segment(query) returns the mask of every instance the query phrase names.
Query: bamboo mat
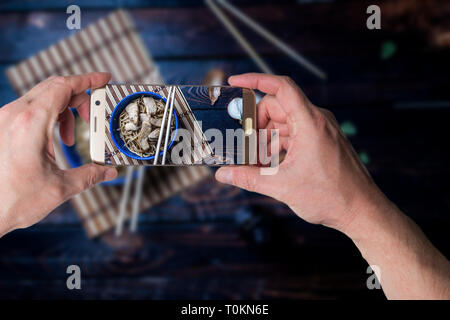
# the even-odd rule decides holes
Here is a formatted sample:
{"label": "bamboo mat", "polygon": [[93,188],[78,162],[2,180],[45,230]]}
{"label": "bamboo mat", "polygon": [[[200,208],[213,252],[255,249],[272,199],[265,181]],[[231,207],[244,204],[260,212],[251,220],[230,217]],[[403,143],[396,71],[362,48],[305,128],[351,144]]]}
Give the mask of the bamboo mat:
{"label": "bamboo mat", "polygon": [[[163,84],[162,79],[158,70],[137,32],[128,13],[122,10],[118,10],[90,25],[74,35],[64,39],[44,50],[10,68],[6,72],[7,77],[18,95],[23,95],[35,85],[41,81],[52,75],[69,75],[97,71],[106,71],[112,73],[112,82],[129,83],[148,83]],[[99,185],[74,197],[70,200],[77,212],[89,237],[97,237],[115,226],[118,213],[121,190],[120,186],[111,186]],[[145,186],[141,203],[141,210],[147,209],[187,187],[192,185],[211,174],[207,167],[193,166],[189,167],[159,167],[146,170],[146,180],[150,179],[152,183]],[[62,153],[58,137],[55,144],[55,153],[58,164],[61,168],[70,168]],[[126,211],[131,212],[131,203]]]}
{"label": "bamboo mat", "polygon": [[[203,160],[211,158],[213,154],[212,150],[201,128],[201,126],[197,120],[181,90],[176,86],[174,104],[174,108],[179,120],[179,128],[185,129],[189,132],[191,137],[190,141],[186,140],[179,142],[184,144],[183,149],[189,150],[190,154],[183,154],[180,160],[182,164],[188,165],[205,163]],[[169,86],[147,85],[108,85],[106,88],[106,99],[107,103],[106,114],[107,120],[105,124],[106,128],[106,157],[108,162],[114,165],[149,165],[153,164],[153,160],[137,160],[127,156],[119,151],[114,144],[112,140],[109,125],[109,121],[112,111],[119,101],[130,94],[137,92],[149,91],[157,93],[167,99]],[[173,164],[169,157],[168,164]],[[169,149],[168,155],[171,154]],[[178,161],[174,163],[180,164]]]}

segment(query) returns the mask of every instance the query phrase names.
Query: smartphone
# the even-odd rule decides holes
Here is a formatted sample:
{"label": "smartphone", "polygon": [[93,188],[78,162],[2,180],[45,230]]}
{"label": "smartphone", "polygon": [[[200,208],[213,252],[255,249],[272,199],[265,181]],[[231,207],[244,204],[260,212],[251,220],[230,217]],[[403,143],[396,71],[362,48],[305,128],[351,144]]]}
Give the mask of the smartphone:
{"label": "smartphone", "polygon": [[142,165],[148,166],[157,165],[207,165],[214,166],[255,164],[257,160],[257,112],[254,92],[250,89],[225,86],[151,85],[129,84],[109,84],[104,87],[92,91],[90,102],[90,155],[93,162],[117,166]]}

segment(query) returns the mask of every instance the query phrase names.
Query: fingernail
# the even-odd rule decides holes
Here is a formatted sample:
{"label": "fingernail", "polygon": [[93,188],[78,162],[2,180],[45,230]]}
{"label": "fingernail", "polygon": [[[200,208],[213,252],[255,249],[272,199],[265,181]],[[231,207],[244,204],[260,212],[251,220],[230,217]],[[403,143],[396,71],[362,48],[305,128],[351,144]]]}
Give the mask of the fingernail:
{"label": "fingernail", "polygon": [[104,181],[108,181],[114,179],[117,175],[117,170],[114,168],[110,168],[106,170],[104,177]]}
{"label": "fingernail", "polygon": [[64,142],[66,146],[70,147],[74,146],[75,142],[74,139],[71,139],[66,142]]}
{"label": "fingernail", "polygon": [[220,168],[216,173],[216,179],[221,182],[223,183],[232,184],[233,182],[233,173],[232,169],[226,168]]}

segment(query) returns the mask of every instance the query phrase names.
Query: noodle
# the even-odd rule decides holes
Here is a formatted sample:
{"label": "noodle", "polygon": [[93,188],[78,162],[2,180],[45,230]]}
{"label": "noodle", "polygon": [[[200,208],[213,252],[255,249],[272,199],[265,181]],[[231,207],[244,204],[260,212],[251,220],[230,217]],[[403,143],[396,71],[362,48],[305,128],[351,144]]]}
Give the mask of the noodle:
{"label": "noodle", "polygon": [[[156,146],[160,128],[158,122],[163,117],[165,104],[162,99],[155,99],[144,95],[130,102],[128,106],[123,110],[119,116],[119,127],[120,135],[126,148],[133,153],[141,157],[148,157],[153,156],[156,152]],[[128,110],[127,109],[132,103],[137,103],[139,119],[137,124],[133,123]],[[146,103],[150,104],[154,102],[156,106],[156,111],[150,112],[150,107]],[[171,128],[171,134],[174,127],[174,120],[172,117]],[[162,141],[164,141],[165,131],[163,129]],[[162,143],[160,150],[163,150],[163,145]],[[137,110],[133,109],[134,113]]]}

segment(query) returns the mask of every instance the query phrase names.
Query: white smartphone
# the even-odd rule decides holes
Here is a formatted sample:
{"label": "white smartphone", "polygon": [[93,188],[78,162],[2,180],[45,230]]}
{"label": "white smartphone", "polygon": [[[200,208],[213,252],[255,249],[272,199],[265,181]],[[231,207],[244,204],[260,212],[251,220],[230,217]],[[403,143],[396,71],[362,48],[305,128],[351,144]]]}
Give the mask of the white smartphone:
{"label": "white smartphone", "polygon": [[255,95],[251,89],[222,86],[201,86],[171,85],[109,84],[104,87],[92,91],[90,103],[90,154],[93,162],[117,166],[140,165],[241,165],[256,164],[257,155],[257,119]]}

